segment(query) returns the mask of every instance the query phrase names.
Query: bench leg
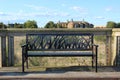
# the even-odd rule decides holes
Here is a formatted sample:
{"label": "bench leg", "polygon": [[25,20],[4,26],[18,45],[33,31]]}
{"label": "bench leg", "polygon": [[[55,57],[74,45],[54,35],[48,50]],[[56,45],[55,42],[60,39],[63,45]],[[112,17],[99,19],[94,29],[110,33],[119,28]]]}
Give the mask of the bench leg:
{"label": "bench leg", "polygon": [[22,54],[22,72],[24,72],[24,56]]}
{"label": "bench leg", "polygon": [[98,57],[98,52],[96,47],[96,61],[95,59],[96,63],[96,71],[97,73],[98,64],[97,66],[98,59],[97,55]]}
{"label": "bench leg", "polygon": [[26,66],[28,70],[28,56],[26,59]]}
{"label": "bench leg", "polygon": [[96,56],[96,73],[97,71],[97,54]]}
{"label": "bench leg", "polygon": [[94,56],[92,56],[92,69],[94,65]]}

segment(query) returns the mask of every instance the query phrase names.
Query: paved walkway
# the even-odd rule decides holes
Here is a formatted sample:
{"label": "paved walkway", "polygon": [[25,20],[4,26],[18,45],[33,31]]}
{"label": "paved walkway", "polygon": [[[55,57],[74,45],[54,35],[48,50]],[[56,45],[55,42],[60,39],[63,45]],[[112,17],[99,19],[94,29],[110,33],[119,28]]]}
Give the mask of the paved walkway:
{"label": "paved walkway", "polygon": [[[47,71],[47,69],[44,71],[34,71],[28,70],[24,73],[21,72],[21,68],[19,67],[10,67],[8,68],[4,68],[0,69],[0,79],[10,80],[11,78],[11,80],[15,79],[26,80],[35,80],[33,79],[39,80],[37,79],[46,80],[81,80],[79,79],[84,80],[102,80],[100,79],[106,80],[104,79],[111,80],[120,80],[120,69],[118,66],[117,68],[113,67],[101,67],[97,69],[99,70],[98,73],[94,72],[94,68],[93,71],[85,70],[84,72],[82,69],[82,71],[77,68],[79,67],[75,68],[77,67],[68,68],[64,69],[66,68],[61,69],[61,68],[59,69],[57,68],[53,70],[54,69],[48,69]],[[76,70],[77,69],[79,70]]]}
{"label": "paved walkway", "polygon": [[29,79],[27,78],[32,79],[36,79],[34,78],[40,79],[38,78],[45,79],[51,79],[58,78],[56,79],[65,78],[71,79],[72,77],[73,79],[78,78],[110,78],[114,79],[115,78],[119,78],[120,80],[120,72],[101,72],[97,73],[93,72],[66,72],[64,73],[9,73],[9,76],[8,74],[2,75],[1,74],[0,79],[7,79],[5,78],[9,79],[13,79],[17,78],[21,79],[25,78],[23,79]]}

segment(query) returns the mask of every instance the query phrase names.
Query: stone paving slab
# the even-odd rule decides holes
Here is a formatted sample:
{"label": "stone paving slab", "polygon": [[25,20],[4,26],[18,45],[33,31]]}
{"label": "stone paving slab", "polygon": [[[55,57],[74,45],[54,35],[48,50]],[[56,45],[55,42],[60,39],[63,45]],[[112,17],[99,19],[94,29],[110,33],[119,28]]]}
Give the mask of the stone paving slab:
{"label": "stone paving slab", "polygon": [[20,73],[10,72],[12,73],[1,75],[0,74],[0,79],[7,79],[5,78],[12,79],[78,79],[83,78],[81,79],[91,78],[95,79],[99,78],[103,79],[106,78],[116,79],[114,78],[120,79],[120,72],[101,72],[97,73],[93,72],[72,72],[58,73]]}
{"label": "stone paving slab", "polygon": [[117,67],[102,67],[98,68],[98,73],[97,73],[93,71],[85,70],[86,71],[82,70],[83,71],[79,70],[81,71],[78,70],[78,71],[72,67],[73,70],[66,68],[68,69],[67,71],[65,67],[64,69],[66,70],[60,69],[56,69],[52,70],[54,69],[50,70],[50,69],[47,71],[31,71],[29,70],[24,73],[21,72],[21,67],[11,67],[9,68],[1,68],[0,71],[0,80],[2,79],[7,80],[7,79],[10,80],[16,79],[25,80],[34,80],[38,79],[39,80],[39,79],[44,80],[81,80],[79,79],[84,80],[105,80],[103,79],[107,80],[105,79],[110,80],[120,80],[120,70],[119,70],[120,68],[119,67],[115,68]]}

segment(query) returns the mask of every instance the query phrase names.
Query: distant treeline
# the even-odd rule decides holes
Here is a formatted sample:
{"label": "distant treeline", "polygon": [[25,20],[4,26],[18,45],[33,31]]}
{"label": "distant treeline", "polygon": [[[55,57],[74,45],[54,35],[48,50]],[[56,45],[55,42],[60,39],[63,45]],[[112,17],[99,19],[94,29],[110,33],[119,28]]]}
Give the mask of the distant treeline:
{"label": "distant treeline", "polygon": [[117,23],[113,21],[108,21],[106,27],[109,28],[120,28],[120,22],[118,23]]}
{"label": "distant treeline", "polygon": [[0,22],[0,28],[38,28],[37,22],[34,20],[29,20],[23,23],[24,24],[18,23],[8,23],[7,25],[2,22]]}
{"label": "distant treeline", "polygon": [[[8,23],[7,25],[2,22],[0,22],[0,29],[3,28],[38,28],[37,22],[34,20],[28,20],[22,24],[20,23]],[[53,21],[49,21],[48,24],[47,22],[43,28],[66,28],[64,27],[59,24],[54,23]],[[120,28],[120,22],[118,23],[117,23],[113,21],[108,21],[106,27],[107,28]]]}

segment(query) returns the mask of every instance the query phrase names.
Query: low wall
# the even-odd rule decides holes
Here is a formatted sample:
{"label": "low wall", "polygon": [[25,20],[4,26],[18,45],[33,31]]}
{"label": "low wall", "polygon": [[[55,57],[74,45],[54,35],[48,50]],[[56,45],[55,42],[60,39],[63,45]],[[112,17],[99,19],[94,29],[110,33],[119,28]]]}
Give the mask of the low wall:
{"label": "low wall", "polygon": [[[81,28],[77,28],[73,29],[2,29],[0,30],[1,42],[1,52],[0,57],[1,55],[0,60],[0,67],[5,66],[13,66],[14,64],[14,37],[17,36],[24,36],[28,33],[42,33],[57,32],[65,32],[63,33],[74,32],[89,33],[93,33],[95,35],[105,35],[106,37],[106,50],[105,48],[106,52],[107,60],[106,60],[107,65],[113,65],[114,60],[116,55],[116,36],[120,35],[120,29],[103,28],[83,28],[85,29]],[[6,59],[6,56],[8,52],[8,59]],[[6,60],[8,60],[8,65],[6,62],[5,64]],[[113,41],[113,45],[112,43]],[[8,46],[7,44],[8,42]]]}

